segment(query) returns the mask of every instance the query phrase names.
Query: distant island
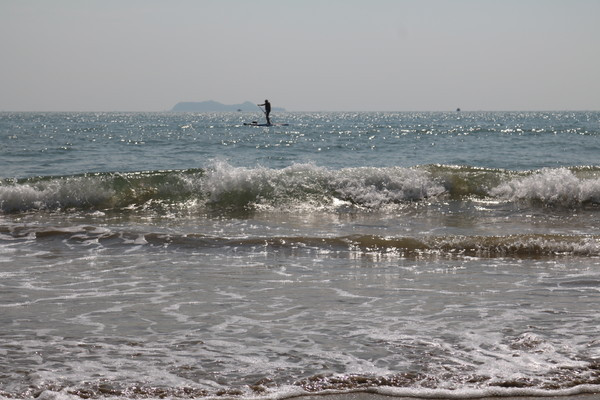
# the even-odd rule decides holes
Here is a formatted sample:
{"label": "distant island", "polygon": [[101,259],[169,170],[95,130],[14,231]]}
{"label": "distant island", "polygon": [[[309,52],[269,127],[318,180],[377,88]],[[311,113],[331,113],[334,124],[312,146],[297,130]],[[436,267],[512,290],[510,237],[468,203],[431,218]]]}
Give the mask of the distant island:
{"label": "distant island", "polygon": [[[174,112],[227,112],[231,111],[254,112],[259,111],[257,104],[247,101],[243,103],[239,104],[226,105],[215,101],[209,100],[211,101],[195,102],[179,102],[170,110]],[[281,112],[286,111],[284,108],[274,107],[271,110]]]}

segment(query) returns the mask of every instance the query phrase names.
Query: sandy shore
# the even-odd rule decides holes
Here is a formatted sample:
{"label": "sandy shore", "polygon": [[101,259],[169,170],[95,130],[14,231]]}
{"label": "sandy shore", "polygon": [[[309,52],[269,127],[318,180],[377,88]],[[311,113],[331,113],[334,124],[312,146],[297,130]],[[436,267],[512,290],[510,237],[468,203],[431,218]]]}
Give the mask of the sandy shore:
{"label": "sandy shore", "polygon": [[[428,399],[443,400],[448,398],[440,397],[419,398],[415,397],[398,397],[369,393],[348,393],[346,394],[333,394],[309,396],[303,396],[294,398],[298,400],[413,400]],[[543,397],[534,396],[500,397],[489,397],[475,398],[469,397],[468,400],[552,400],[600,400],[600,393],[596,393],[594,394],[585,394],[561,396]],[[461,397],[452,397],[451,400],[459,400]]]}

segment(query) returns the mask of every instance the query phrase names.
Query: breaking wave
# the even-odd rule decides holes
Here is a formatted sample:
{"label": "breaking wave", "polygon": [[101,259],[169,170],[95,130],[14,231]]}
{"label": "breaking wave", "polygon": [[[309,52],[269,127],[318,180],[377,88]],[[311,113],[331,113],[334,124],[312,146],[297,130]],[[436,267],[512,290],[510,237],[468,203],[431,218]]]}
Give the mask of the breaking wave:
{"label": "breaking wave", "polygon": [[527,176],[517,178],[501,184],[490,191],[490,195],[506,200],[535,202],[552,206],[577,206],[583,204],[600,204],[600,181],[598,171],[594,171],[594,177],[584,180],[571,170],[564,168],[558,169],[544,169]]}
{"label": "breaking wave", "polygon": [[0,182],[0,212],[10,213],[34,210],[107,210],[179,208],[188,209],[194,207],[210,210],[246,210],[261,209],[287,211],[312,210],[375,210],[392,205],[426,201],[467,200],[474,198],[490,198],[497,201],[554,207],[576,207],[600,204],[600,167],[573,167],[520,172],[460,166],[430,165],[409,168],[401,167],[362,167],[334,170],[309,164],[297,164],[283,169],[235,167],[223,162],[216,162],[210,168],[184,170],[99,173],[52,177],[40,177],[17,180],[6,179]]}

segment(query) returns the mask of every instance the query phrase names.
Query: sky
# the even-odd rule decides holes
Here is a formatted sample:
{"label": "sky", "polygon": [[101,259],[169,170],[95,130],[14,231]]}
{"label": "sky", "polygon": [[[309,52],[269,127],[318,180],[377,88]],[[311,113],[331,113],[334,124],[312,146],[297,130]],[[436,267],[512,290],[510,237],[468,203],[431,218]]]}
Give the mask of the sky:
{"label": "sky", "polygon": [[290,111],[422,111],[475,110],[519,111],[556,110],[600,110],[600,0],[188,0],[0,0],[0,111],[168,111],[178,102],[214,100],[227,104],[270,100],[274,107],[283,107]]}

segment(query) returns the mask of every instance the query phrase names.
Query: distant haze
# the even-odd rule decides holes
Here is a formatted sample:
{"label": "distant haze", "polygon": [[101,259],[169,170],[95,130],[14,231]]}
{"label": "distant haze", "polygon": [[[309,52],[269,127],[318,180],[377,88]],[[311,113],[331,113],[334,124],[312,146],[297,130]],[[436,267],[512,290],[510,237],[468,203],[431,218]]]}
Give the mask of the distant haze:
{"label": "distant haze", "polygon": [[600,110],[600,22],[600,1],[596,0],[259,0],[179,0],[169,1],[147,0],[1,0],[0,5],[0,111],[168,111],[178,102],[199,102],[211,99],[225,104],[260,103],[269,98],[274,107],[283,107],[290,111],[360,111],[471,110]]}
{"label": "distant haze", "polygon": [[[170,111],[183,112],[228,112],[233,111],[256,112],[260,112],[261,109],[258,105],[248,101],[240,104],[224,104],[213,101],[205,101],[201,102],[178,102]],[[285,111],[285,109],[283,108],[272,107],[272,111]]]}

